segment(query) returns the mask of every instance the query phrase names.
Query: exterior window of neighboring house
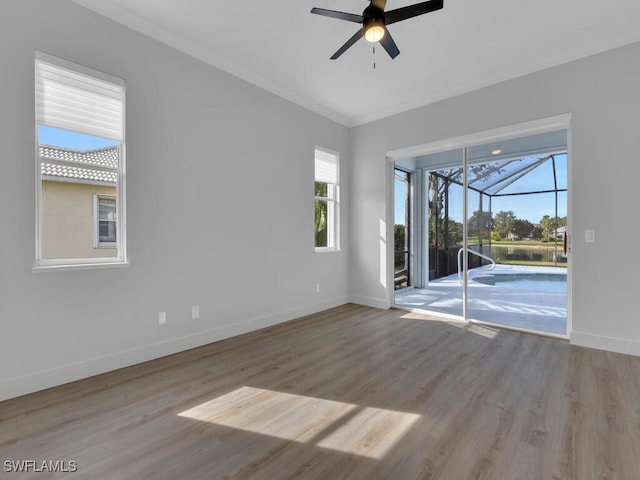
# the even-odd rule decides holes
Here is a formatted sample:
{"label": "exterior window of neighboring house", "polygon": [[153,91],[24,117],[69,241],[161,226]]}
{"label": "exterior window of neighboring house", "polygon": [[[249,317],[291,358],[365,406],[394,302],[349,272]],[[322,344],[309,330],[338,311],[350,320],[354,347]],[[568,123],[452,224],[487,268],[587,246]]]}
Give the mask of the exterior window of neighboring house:
{"label": "exterior window of neighboring house", "polygon": [[338,153],[316,146],[315,153],[315,247],[315,251],[330,251],[339,249],[338,221],[339,213],[339,185],[338,181],[339,159]]}
{"label": "exterior window of neighboring house", "polygon": [[117,218],[116,197],[95,194],[94,206],[95,245],[98,247],[114,247],[117,241]]}
{"label": "exterior window of neighboring house", "polygon": [[125,227],[125,188],[124,125],[125,91],[123,80],[37,51],[35,62],[36,125],[37,143],[36,159],[37,185],[37,233],[35,270],[54,268],[83,268],[127,263]]}

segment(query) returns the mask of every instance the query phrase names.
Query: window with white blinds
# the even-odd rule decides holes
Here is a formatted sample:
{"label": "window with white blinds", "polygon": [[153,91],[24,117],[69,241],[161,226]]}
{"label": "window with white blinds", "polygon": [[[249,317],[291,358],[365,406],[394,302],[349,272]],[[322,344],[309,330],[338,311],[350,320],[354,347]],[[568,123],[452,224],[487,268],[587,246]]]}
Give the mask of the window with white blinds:
{"label": "window with white blinds", "polygon": [[35,117],[37,140],[36,158],[37,180],[36,269],[54,267],[100,266],[126,262],[124,204],[125,85],[122,79],[37,51],[35,61]]}
{"label": "window with white blinds", "polygon": [[316,251],[323,251],[338,250],[338,240],[339,186],[338,180],[339,176],[339,153],[320,147],[316,147],[315,152],[315,208],[314,217],[315,247]]}
{"label": "window with white blinds", "polygon": [[104,80],[57,65],[48,62],[42,59],[36,59],[36,120],[38,124],[120,141],[123,141],[123,125],[124,89],[122,84]]}

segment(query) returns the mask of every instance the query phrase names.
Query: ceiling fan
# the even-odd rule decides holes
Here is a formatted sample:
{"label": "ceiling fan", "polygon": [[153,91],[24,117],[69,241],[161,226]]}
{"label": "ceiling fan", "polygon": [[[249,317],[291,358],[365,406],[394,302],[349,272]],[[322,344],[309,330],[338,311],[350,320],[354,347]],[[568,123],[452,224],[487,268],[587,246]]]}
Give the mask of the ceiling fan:
{"label": "ceiling fan", "polygon": [[335,60],[362,37],[372,43],[379,42],[393,60],[400,52],[395,42],[385,26],[417,16],[435,11],[443,8],[443,0],[431,0],[385,12],[386,0],[370,0],[370,5],[366,7],[361,15],[320,8],[312,8],[311,13],[362,24],[362,28],[347,41],[330,59]]}

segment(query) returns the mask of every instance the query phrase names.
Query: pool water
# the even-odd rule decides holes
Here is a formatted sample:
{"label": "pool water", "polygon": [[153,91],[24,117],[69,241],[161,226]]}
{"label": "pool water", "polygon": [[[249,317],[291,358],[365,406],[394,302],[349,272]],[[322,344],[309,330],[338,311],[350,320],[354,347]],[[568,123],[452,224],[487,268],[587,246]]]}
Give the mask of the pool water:
{"label": "pool water", "polygon": [[536,291],[550,293],[567,293],[567,274],[526,273],[507,273],[505,274],[498,274],[475,277],[473,280],[479,283],[499,287],[519,290]]}

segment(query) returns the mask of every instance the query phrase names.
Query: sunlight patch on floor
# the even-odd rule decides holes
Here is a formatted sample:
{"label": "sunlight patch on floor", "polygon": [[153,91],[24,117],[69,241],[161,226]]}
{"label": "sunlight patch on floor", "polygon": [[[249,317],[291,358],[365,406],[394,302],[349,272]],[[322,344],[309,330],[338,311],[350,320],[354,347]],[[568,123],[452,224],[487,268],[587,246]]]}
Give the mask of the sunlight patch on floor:
{"label": "sunlight patch on floor", "polygon": [[485,326],[474,324],[469,324],[466,328],[468,332],[483,336],[491,339],[495,338],[498,334],[499,330]]}
{"label": "sunlight patch on floor", "polygon": [[298,442],[313,444],[319,447],[376,459],[381,459],[395,446],[421,416],[416,414],[287,393],[247,386],[243,386],[233,391],[180,413],[179,416],[262,435]]}
{"label": "sunlight patch on floor", "polygon": [[500,333],[499,329],[487,326],[480,325],[467,322],[462,319],[450,318],[444,315],[440,318],[432,315],[433,314],[425,314],[412,312],[401,316],[400,318],[426,321],[439,322],[445,323],[454,327],[465,329],[470,333],[480,335],[492,339],[496,337]]}

